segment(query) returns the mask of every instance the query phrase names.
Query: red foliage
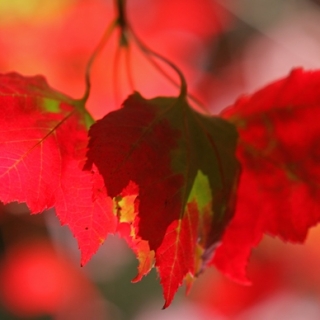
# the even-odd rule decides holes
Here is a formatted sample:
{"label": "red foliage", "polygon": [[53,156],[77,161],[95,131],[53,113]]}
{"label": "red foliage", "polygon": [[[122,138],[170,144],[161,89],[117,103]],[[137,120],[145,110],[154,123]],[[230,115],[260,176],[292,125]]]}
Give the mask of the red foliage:
{"label": "red foliage", "polygon": [[0,102],[2,106],[0,113],[0,125],[1,129],[0,142],[0,198],[3,203],[7,203],[15,201],[26,203],[33,214],[54,206],[61,223],[69,226],[76,237],[82,250],[82,263],[86,262],[98,248],[109,232],[115,232],[115,218],[112,212],[112,200],[102,194],[101,179],[93,169],[91,173],[82,171],[81,164],[84,160],[87,140],[87,134],[85,122],[87,115],[75,101],[51,89],[42,77],[32,77],[26,78],[16,74],[9,74],[0,76]]}
{"label": "red foliage", "polygon": [[[25,78],[16,74],[2,75],[0,91],[3,107],[1,115],[2,136],[0,141],[1,153],[1,200],[5,203],[13,201],[26,202],[33,214],[54,206],[62,224],[68,224],[79,243],[83,264],[89,259],[110,232],[119,232],[127,241],[140,261],[136,282],[152,268],[154,258],[162,283],[167,307],[184,278],[196,276],[208,264],[214,264],[224,273],[241,282],[247,282],[245,267],[252,248],[257,245],[264,233],[277,235],[286,240],[303,242],[309,228],[319,221],[319,209],[316,201],[318,185],[314,182],[318,175],[317,162],[318,129],[314,120],[317,113],[319,73],[296,70],[290,76],[263,89],[252,96],[240,99],[233,108],[227,109],[222,115],[237,127],[240,135],[237,156],[243,166],[237,195],[236,214],[228,227],[212,260],[211,255],[233,213],[233,197],[237,168],[233,152],[235,141],[234,129],[221,119],[205,117],[192,111],[181,98],[160,98],[145,100],[138,94],[130,96],[121,110],[111,113],[91,127],[87,167],[91,172],[82,171],[80,165],[84,163],[87,140],[85,118],[89,119],[80,103],[52,90],[41,77]],[[210,190],[208,195],[203,192],[206,188]],[[96,164],[102,177],[95,170]]]}
{"label": "red foliage", "polygon": [[[136,93],[126,100],[122,109],[110,113],[91,127],[88,158],[85,168],[91,169],[92,165],[96,165],[104,179],[109,197],[122,199],[127,193],[126,189],[133,183],[138,186],[138,196],[135,201],[135,216],[130,221],[134,229],[133,236],[148,241],[151,250],[155,252],[155,263],[160,275],[166,301],[165,307],[169,305],[176,291],[189,272],[193,278],[206,262],[204,257],[212,245],[219,240],[232,211],[232,200],[238,166],[234,154],[236,134],[232,126],[221,119],[203,116],[193,111],[182,97],[176,98],[158,98],[146,100]],[[122,209],[120,205],[118,215],[121,221],[126,213],[121,213]],[[208,190],[199,196],[199,187]],[[207,157],[200,156],[203,151]],[[204,252],[203,258],[198,250]]]}
{"label": "red foliage", "polygon": [[[158,270],[165,297],[165,308],[170,304],[179,286],[185,280],[190,288],[193,279],[209,265],[216,265],[223,273],[240,282],[247,283],[246,266],[251,251],[266,233],[279,237],[286,241],[303,242],[310,227],[319,222],[320,213],[318,201],[320,172],[318,166],[320,160],[318,118],[320,99],[320,71],[306,72],[296,69],[291,75],[270,85],[250,96],[243,97],[217,117],[204,116],[191,109],[183,95],[176,98],[160,97],[148,100],[136,93],[130,95],[120,110],[112,112],[91,126],[89,146],[87,136],[92,120],[84,108],[83,101],[74,100],[50,88],[42,77],[23,77],[14,73],[0,76],[0,199],[4,204],[15,201],[25,202],[34,214],[54,206],[62,224],[67,224],[78,241],[82,254],[82,263],[87,262],[109,233],[118,232],[127,242],[139,260],[138,273],[134,281],[139,281],[154,265]],[[170,1],[171,9],[181,5],[186,11],[177,18],[172,20],[167,1],[157,2],[158,14],[155,24],[162,20],[163,28],[184,29],[206,40],[219,32],[222,27],[213,19],[204,19],[201,24],[194,25],[190,16],[202,16],[204,12],[218,13],[216,3],[204,0],[201,7],[193,0],[182,6],[181,1]],[[61,42],[61,55],[71,57],[88,49],[82,37],[74,38],[87,13],[88,1],[78,8],[76,27],[67,30],[65,42]],[[150,89],[149,79],[144,72],[141,81]],[[75,70],[84,66],[83,61],[78,61]],[[99,77],[103,78],[105,69],[98,69]],[[104,82],[99,80],[99,90],[103,91]],[[94,33],[104,20],[93,26]],[[238,181],[239,169],[238,160],[242,170]],[[69,42],[75,44],[69,52]],[[239,136],[236,154],[237,131]]]}
{"label": "red foliage", "polygon": [[237,156],[242,165],[242,172],[238,189],[236,211],[235,215],[227,229],[221,245],[218,249],[214,258],[214,262],[217,267],[232,278],[242,282],[247,282],[246,269],[247,262],[252,248],[259,243],[264,233],[278,236],[285,241],[300,242],[304,241],[310,227],[319,222],[320,216],[320,209],[318,199],[320,190],[317,182],[320,178],[319,163],[319,144],[320,132],[317,120],[319,116],[320,93],[318,89],[320,84],[320,71],[306,72],[299,69],[294,71],[287,77],[268,86],[249,97],[244,97],[238,100],[235,105],[224,112],[222,116],[236,125],[240,136],[237,151]]}

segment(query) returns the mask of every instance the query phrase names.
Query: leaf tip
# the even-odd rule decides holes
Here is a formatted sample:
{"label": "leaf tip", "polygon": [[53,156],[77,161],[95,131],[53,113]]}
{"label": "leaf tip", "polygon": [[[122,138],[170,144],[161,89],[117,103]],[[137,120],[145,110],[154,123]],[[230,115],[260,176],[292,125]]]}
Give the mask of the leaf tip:
{"label": "leaf tip", "polygon": [[162,310],[164,310],[170,306],[171,302],[172,301],[166,300],[165,301],[165,302],[162,308]]}

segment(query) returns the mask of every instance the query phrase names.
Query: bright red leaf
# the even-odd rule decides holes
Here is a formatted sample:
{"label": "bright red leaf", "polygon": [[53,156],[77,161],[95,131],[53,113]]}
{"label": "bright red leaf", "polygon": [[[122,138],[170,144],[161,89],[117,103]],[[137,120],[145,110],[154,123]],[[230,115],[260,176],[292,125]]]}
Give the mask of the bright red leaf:
{"label": "bright red leaf", "polygon": [[105,195],[103,181],[94,168],[90,173],[82,171],[85,156],[87,140],[87,133],[86,124],[90,119],[80,102],[75,101],[51,89],[42,77],[25,77],[13,73],[0,76],[0,131],[0,200],[4,203],[16,201],[26,203],[32,213],[37,213],[54,206],[62,224],[67,224],[77,239],[82,253],[82,264],[88,260],[104,240],[109,232],[114,232],[116,227],[116,219],[112,211],[112,200]]}
{"label": "bright red leaf", "polygon": [[236,213],[225,233],[222,244],[218,249],[214,258],[214,262],[217,267],[232,278],[242,282],[247,282],[246,273],[246,265],[252,248],[258,244],[264,233],[278,236],[286,241],[301,242],[305,240],[309,228],[320,221],[320,206],[318,200],[320,196],[320,154],[319,150],[320,142],[320,129],[318,120],[320,116],[320,71],[306,72],[298,68],[287,77],[270,85],[250,96],[239,99],[236,104],[224,112],[223,116],[237,126],[240,137],[237,152],[237,156],[242,165],[242,172],[237,197]]}
{"label": "bright red leaf", "polygon": [[[159,272],[166,302],[164,307],[169,305],[176,291],[186,276],[195,276],[206,262],[205,258],[213,244],[219,240],[233,211],[233,192],[237,177],[238,165],[234,155],[237,135],[234,127],[222,119],[204,116],[192,110],[183,97],[175,98],[158,97],[147,101],[136,92],[126,100],[122,109],[110,113],[92,126],[89,132],[90,136],[87,169],[96,165],[104,180],[109,197],[120,199],[129,194],[125,191],[132,184],[137,186],[138,194],[134,201],[134,218],[130,222],[133,226],[132,237],[148,241],[150,250],[155,251],[155,264]],[[120,205],[118,215],[123,216],[123,209]],[[147,270],[143,269],[143,274],[138,275],[139,279]],[[141,249],[133,251],[141,253]],[[198,254],[201,247],[202,253]]]}

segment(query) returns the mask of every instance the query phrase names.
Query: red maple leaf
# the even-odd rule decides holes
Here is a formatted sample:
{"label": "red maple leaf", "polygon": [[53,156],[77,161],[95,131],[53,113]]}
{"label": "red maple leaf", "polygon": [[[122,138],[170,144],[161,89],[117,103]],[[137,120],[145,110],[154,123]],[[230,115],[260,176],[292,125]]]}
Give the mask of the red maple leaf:
{"label": "red maple leaf", "polygon": [[78,241],[82,254],[82,264],[88,260],[104,240],[109,232],[114,232],[116,227],[116,219],[112,211],[113,205],[111,199],[106,196],[102,179],[94,168],[89,172],[82,171],[86,151],[87,137],[86,123],[90,118],[79,101],[75,101],[50,88],[42,77],[24,77],[15,73],[0,75],[0,101],[1,105],[0,116],[0,200],[4,203],[16,201],[26,203],[32,213],[38,213],[48,208],[55,207],[56,213],[62,224],[67,224]]}
{"label": "red maple leaf", "polygon": [[289,76],[270,85],[250,96],[244,97],[238,100],[235,105],[224,111],[223,116],[237,126],[239,134],[239,142],[237,150],[237,156],[242,165],[242,171],[237,197],[236,212],[234,217],[227,229],[222,242],[215,255],[213,262],[221,271],[238,281],[248,282],[246,275],[246,265],[251,251],[260,241],[264,233],[281,237],[284,241],[301,242],[305,240],[309,228],[320,221],[320,206],[318,201],[320,194],[320,171],[319,167],[320,159],[320,132],[318,120],[320,116],[320,71],[308,72],[298,69],[292,72]]}
{"label": "red maple leaf", "polygon": [[[91,127],[89,133],[90,137],[87,163],[85,167],[90,170],[92,165],[96,165],[104,180],[108,195],[118,200],[118,217],[131,225],[129,244],[133,248],[141,263],[147,261],[147,268],[139,268],[138,280],[150,270],[150,250],[154,252],[156,266],[159,272],[166,302],[164,308],[169,305],[176,291],[185,277],[194,276],[203,268],[206,262],[205,258],[213,244],[219,240],[227,223],[230,219],[233,205],[232,200],[238,167],[234,154],[236,142],[236,132],[233,126],[222,119],[204,116],[192,110],[183,97],[175,98],[158,97],[147,101],[136,92],[126,100],[122,109],[110,113]],[[148,242],[148,249],[137,246],[141,240]],[[121,201],[129,201],[131,208],[130,214]]]}

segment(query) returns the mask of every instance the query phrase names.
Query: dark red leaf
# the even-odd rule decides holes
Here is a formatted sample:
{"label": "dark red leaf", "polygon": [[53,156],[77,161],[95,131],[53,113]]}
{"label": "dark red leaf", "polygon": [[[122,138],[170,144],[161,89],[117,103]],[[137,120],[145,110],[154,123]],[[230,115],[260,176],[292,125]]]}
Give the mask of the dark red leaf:
{"label": "dark red leaf", "polygon": [[[234,154],[236,139],[236,133],[232,125],[219,118],[207,117],[197,113],[190,108],[184,98],[167,98],[161,97],[146,101],[136,92],[126,100],[122,109],[110,113],[91,127],[88,157],[86,168],[90,169],[95,164],[104,179],[108,195],[112,197],[122,199],[129,185],[133,183],[137,186],[138,193],[134,203],[134,218],[130,222],[133,226],[132,238],[141,239],[149,243],[149,249],[155,252],[155,264],[158,270],[166,299],[165,307],[169,305],[177,289],[187,275],[195,276],[204,263],[203,256],[199,251],[203,253],[219,240],[232,213],[232,200],[238,167]],[[120,204],[118,215],[122,218],[124,208]],[[207,216],[209,218],[204,228],[203,222]],[[144,251],[136,248],[135,253]],[[132,247],[131,239],[128,244]]]}

